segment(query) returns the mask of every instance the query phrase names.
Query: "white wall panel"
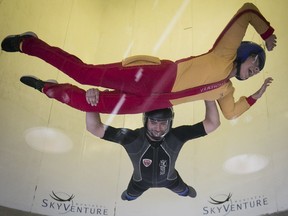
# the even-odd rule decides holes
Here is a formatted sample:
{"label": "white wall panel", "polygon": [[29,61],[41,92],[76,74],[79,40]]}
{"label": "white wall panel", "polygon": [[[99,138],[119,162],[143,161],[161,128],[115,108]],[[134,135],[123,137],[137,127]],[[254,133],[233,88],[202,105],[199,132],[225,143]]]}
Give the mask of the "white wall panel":
{"label": "white wall panel", "polygon": [[[237,89],[235,97],[253,94],[267,77],[271,76],[275,79],[263,97],[247,112],[236,120],[228,121],[221,116],[222,126],[209,136],[188,142],[181,151],[176,165],[180,174],[185,181],[196,188],[198,195],[196,199],[179,197],[165,189],[150,189],[134,202],[123,202],[120,197],[122,192],[126,189],[132,173],[132,166],[126,153],[121,146],[98,139],[87,132],[85,128],[85,113],[78,111],[47,98],[42,94],[21,84],[19,79],[22,75],[31,74],[43,79],[55,79],[59,82],[70,82],[88,90],[89,86],[82,86],[64,74],[41,60],[18,53],[0,52],[0,132],[0,205],[25,211],[48,215],[114,215],[119,216],[140,215],[197,215],[216,216],[229,215],[233,216],[244,215],[251,216],[286,210],[288,205],[287,168],[288,156],[287,139],[288,121],[287,72],[285,59],[288,47],[286,39],[288,18],[287,12],[288,2],[281,0],[253,1],[276,30],[278,45],[273,52],[268,52],[265,69],[258,75],[245,82],[239,82],[233,78],[233,83]],[[0,40],[10,34],[20,33],[31,30],[48,43],[60,47],[77,56],[87,63],[96,64],[119,61],[126,56],[139,54],[156,55],[162,58],[174,60],[207,52],[230,19],[245,1],[241,0],[185,0],[181,1],[165,0],[122,0],[0,0]],[[204,104],[200,101],[176,106],[174,125],[195,123],[204,119]],[[255,154],[267,162],[266,166],[257,172],[242,174],[229,173],[222,168],[226,161],[233,157],[242,156],[237,171],[249,168],[255,165],[253,161]],[[123,115],[113,118],[112,126],[136,128],[142,126],[142,115]],[[32,129],[42,133],[37,148],[28,145],[25,136]],[[260,37],[250,27],[245,39],[261,42]],[[221,205],[210,204],[211,198],[219,200],[225,199],[231,193],[231,200]],[[51,130],[61,133],[61,144],[55,145],[60,139]],[[57,201],[57,197],[64,199],[71,199],[65,202]],[[103,115],[103,122],[107,121],[110,115]]]}

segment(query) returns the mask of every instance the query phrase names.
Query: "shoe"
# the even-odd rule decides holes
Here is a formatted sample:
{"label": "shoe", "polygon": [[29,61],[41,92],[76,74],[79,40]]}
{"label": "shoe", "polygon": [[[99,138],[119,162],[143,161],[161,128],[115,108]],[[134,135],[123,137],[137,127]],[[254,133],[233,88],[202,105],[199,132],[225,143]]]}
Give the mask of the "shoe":
{"label": "shoe", "polygon": [[189,186],[188,185],[189,191],[188,196],[194,198],[197,196],[197,192],[196,191],[193,187]]}
{"label": "shoe", "polygon": [[127,191],[125,190],[121,195],[121,199],[124,200],[128,200],[126,194],[127,196]]}
{"label": "shoe", "polygon": [[59,83],[57,81],[53,79],[50,79],[44,82],[57,84]]}
{"label": "shoe", "polygon": [[127,190],[126,190],[122,193],[121,198],[122,200],[127,201],[131,201],[136,199],[139,197],[132,196],[127,193]]}
{"label": "shoe", "polygon": [[6,51],[7,52],[21,52],[20,47],[20,45],[24,38],[34,37],[38,38],[36,34],[33,32],[25,32],[25,33],[17,35],[10,35],[3,39],[1,46],[2,50]]}
{"label": "shoe", "polygon": [[42,90],[46,82],[45,82],[41,80],[36,77],[32,76],[22,76],[20,79],[20,81],[24,84],[40,91],[41,93],[42,91]]}

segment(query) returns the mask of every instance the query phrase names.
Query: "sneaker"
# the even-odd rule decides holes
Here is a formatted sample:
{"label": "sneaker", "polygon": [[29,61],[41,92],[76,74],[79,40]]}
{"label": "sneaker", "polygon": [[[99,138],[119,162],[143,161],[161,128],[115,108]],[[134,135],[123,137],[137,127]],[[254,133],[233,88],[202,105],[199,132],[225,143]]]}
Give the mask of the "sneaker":
{"label": "sneaker", "polygon": [[20,81],[24,84],[40,91],[41,93],[44,86],[45,82],[41,80],[36,77],[32,76],[22,76],[20,79]]}
{"label": "sneaker", "polygon": [[1,46],[2,50],[6,51],[7,52],[21,52],[20,47],[20,45],[24,38],[34,37],[38,38],[36,34],[33,32],[25,32],[25,33],[17,35],[10,35],[3,39]]}
{"label": "sneaker", "polygon": [[122,200],[127,201],[131,201],[136,199],[139,197],[132,196],[127,193],[127,190],[126,190],[122,193],[121,198]]}
{"label": "sneaker", "polygon": [[193,187],[189,186],[188,185],[189,191],[188,196],[194,198],[197,196],[197,192],[196,191]]}

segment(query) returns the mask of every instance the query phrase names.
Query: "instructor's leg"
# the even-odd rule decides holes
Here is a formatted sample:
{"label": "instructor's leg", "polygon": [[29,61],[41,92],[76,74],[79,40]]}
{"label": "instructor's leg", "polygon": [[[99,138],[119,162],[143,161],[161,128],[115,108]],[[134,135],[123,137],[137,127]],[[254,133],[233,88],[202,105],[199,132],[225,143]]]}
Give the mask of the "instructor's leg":
{"label": "instructor's leg", "polygon": [[124,191],[121,196],[122,200],[124,200],[131,201],[136,199],[144,193],[150,187],[146,186],[140,182],[135,182],[133,179],[133,177],[131,177],[127,190]]}
{"label": "instructor's leg", "polygon": [[192,187],[188,185],[185,183],[184,182],[178,173],[177,174],[178,177],[172,182],[172,184],[167,187],[169,189],[181,196],[188,196],[194,198],[198,195],[197,194],[196,190]]}

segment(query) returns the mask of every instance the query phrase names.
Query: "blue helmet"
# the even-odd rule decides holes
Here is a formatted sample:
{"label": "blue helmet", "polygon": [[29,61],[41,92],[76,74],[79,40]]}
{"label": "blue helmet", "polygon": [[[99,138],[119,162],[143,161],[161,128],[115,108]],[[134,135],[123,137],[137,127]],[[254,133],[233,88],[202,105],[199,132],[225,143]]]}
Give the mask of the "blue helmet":
{"label": "blue helmet", "polygon": [[266,55],[264,49],[259,45],[253,42],[249,41],[242,41],[237,51],[237,54],[235,62],[237,63],[237,73],[236,78],[239,79],[241,78],[239,76],[241,64],[249,57],[252,55],[258,55],[259,63],[259,68],[260,72],[264,67],[266,58]]}

